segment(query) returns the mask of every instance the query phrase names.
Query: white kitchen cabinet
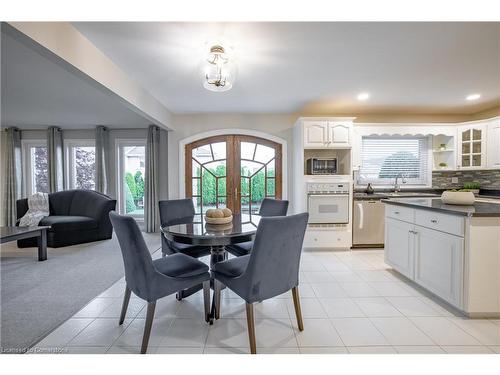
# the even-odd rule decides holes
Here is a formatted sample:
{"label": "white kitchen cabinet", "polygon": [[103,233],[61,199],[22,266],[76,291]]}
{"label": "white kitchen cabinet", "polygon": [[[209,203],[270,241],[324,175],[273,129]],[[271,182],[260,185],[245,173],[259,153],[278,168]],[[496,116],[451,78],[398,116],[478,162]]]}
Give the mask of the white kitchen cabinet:
{"label": "white kitchen cabinet", "polygon": [[440,297],[451,304],[460,308],[462,307],[463,275],[464,239],[454,235],[419,226],[415,226],[414,233],[415,242],[414,243],[414,281]]}
{"label": "white kitchen cabinet", "polygon": [[414,276],[414,238],[413,234],[414,226],[413,224],[387,217],[386,216],[385,231],[385,261],[399,272],[412,280]]}
{"label": "white kitchen cabinet", "polygon": [[486,167],[486,135],[487,131],[485,123],[476,123],[474,124],[470,124],[459,126],[457,130],[458,131],[457,169],[477,169]]}
{"label": "white kitchen cabinet", "polygon": [[487,137],[488,141],[487,146],[487,164],[489,168],[500,168],[500,119],[496,119],[489,122],[487,128]]}
{"label": "white kitchen cabinet", "polygon": [[304,121],[304,148],[324,148],[328,147],[328,121]]}
{"label": "white kitchen cabinet", "polygon": [[352,135],[351,134],[352,127],[350,122],[342,122],[321,120],[313,121],[307,120],[309,121],[304,121],[304,148],[311,148],[315,149],[320,148],[350,148]]}
{"label": "white kitchen cabinet", "polygon": [[334,122],[328,122],[328,147],[344,148],[351,147],[351,128],[350,123]]}

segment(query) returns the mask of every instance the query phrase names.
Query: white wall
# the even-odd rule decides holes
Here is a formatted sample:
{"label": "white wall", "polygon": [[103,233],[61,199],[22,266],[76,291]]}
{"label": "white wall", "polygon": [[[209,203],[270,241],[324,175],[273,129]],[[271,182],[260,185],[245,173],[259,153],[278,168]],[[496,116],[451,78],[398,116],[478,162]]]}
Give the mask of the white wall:
{"label": "white wall", "polygon": [[[214,130],[227,129],[246,129],[253,130],[269,134],[284,139],[287,143],[287,154],[288,168],[290,171],[293,149],[292,129],[297,116],[290,115],[265,115],[243,114],[205,114],[203,115],[177,115],[173,116],[173,123],[176,130],[169,132],[169,150],[168,154],[169,158],[169,196],[171,199],[180,198],[179,193],[179,141],[185,138],[201,133]],[[292,197],[292,191],[291,172],[287,177],[288,197]]]}

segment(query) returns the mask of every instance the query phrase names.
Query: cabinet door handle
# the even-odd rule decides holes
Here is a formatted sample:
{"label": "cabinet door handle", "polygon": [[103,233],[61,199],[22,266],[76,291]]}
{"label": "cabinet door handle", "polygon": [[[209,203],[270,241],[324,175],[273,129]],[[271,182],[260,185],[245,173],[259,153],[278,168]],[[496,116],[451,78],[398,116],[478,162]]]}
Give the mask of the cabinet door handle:
{"label": "cabinet door handle", "polygon": [[436,223],[439,222],[435,219],[434,219],[429,220],[433,223]]}
{"label": "cabinet door handle", "polygon": [[396,214],[400,214],[400,212],[398,211],[393,212]]}

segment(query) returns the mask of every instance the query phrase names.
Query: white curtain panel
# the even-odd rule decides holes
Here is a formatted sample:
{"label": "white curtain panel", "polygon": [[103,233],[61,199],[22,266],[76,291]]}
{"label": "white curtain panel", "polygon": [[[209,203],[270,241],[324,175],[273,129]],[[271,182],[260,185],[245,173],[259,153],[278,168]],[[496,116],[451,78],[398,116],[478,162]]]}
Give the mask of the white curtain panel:
{"label": "white curtain panel", "polygon": [[47,145],[48,167],[49,187],[51,193],[63,190],[64,188],[64,179],[63,175],[64,171],[63,146],[63,138],[62,129],[55,127],[49,127],[47,131]]}
{"label": "white curtain panel", "polygon": [[153,125],[149,125],[145,153],[145,200],[144,208],[146,232],[155,232],[159,231],[159,210],[158,206],[159,194],[159,176],[160,132],[160,128]]}
{"label": "white curtain panel", "polygon": [[3,165],[2,167],[4,171],[3,192],[2,225],[11,226],[15,226],[16,220],[16,201],[21,198],[22,176],[21,153],[21,133],[19,129],[14,127],[10,127],[5,130],[5,137],[4,142],[5,147],[2,153]]}
{"label": "white curtain panel", "polygon": [[106,127],[102,126],[97,126],[95,130],[95,169],[95,178],[96,180],[95,189],[100,192],[104,194],[108,194],[109,168],[109,131]]}

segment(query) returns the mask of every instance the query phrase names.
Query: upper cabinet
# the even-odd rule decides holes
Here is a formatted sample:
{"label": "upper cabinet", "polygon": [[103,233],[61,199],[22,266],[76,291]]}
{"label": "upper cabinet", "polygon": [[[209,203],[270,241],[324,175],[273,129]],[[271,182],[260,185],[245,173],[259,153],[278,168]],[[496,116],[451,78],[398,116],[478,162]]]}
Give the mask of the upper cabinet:
{"label": "upper cabinet", "polygon": [[327,120],[313,121],[308,120],[304,122],[304,148],[351,148],[352,128],[352,122],[326,121]]}
{"label": "upper cabinet", "polygon": [[457,127],[458,137],[457,167],[460,169],[474,169],[486,167],[486,140],[487,128],[485,123],[477,123],[475,124],[468,124]]}
{"label": "upper cabinet", "polygon": [[487,148],[487,164],[489,168],[500,168],[500,119],[494,119],[488,123],[487,128],[487,141],[488,139]]}

